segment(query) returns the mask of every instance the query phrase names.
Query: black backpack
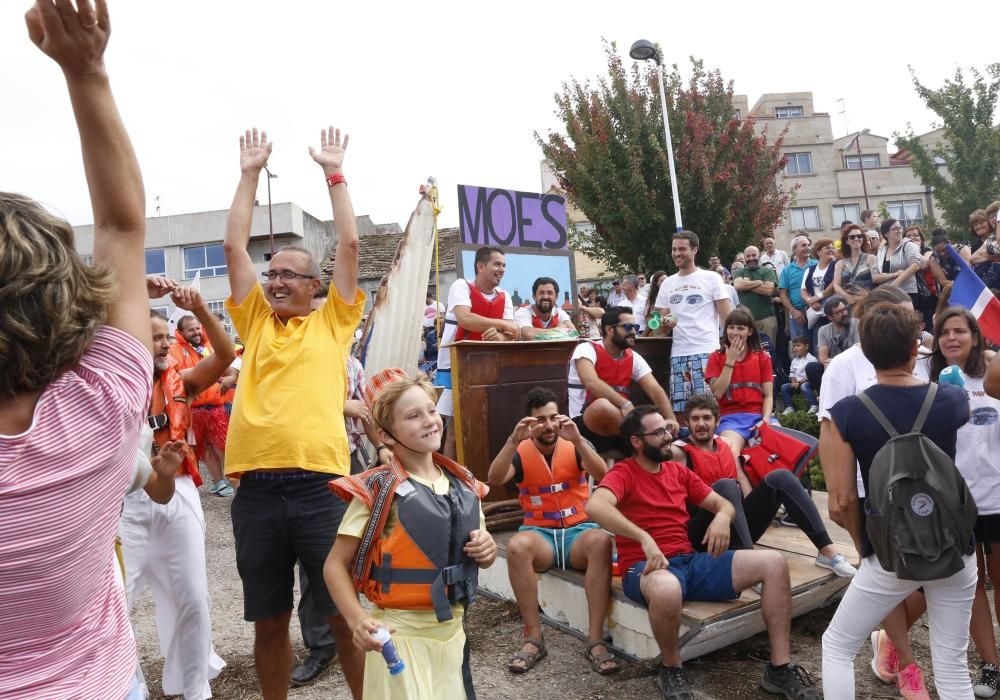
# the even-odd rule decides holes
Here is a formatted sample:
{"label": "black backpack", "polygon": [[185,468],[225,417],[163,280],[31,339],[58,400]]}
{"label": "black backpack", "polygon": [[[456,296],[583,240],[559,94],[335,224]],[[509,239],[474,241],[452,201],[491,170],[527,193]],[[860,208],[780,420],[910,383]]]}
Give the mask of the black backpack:
{"label": "black backpack", "polygon": [[871,464],[865,508],[867,534],[882,567],[904,580],[929,581],[949,577],[964,568],[964,557],[968,552],[978,511],[968,486],[951,458],[921,431],[937,393],[938,385],[932,382],[912,429],[907,434],[900,434],[865,392],[857,396],[889,435],[889,440],[878,450]]}

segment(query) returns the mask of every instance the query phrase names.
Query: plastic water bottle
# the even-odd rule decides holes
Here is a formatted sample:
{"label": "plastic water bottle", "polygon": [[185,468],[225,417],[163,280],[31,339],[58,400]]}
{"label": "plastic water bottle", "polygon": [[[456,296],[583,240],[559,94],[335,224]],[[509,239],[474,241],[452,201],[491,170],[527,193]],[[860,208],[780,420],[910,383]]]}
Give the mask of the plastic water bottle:
{"label": "plastic water bottle", "polygon": [[382,644],[382,654],[387,664],[390,675],[397,675],[405,669],[405,664],[400,658],[391,638],[389,631],[385,627],[380,627],[372,635],[373,639]]}
{"label": "plastic water bottle", "polygon": [[939,383],[947,383],[955,385],[959,387],[964,387],[965,380],[965,376],[961,369],[958,365],[952,365],[943,369],[940,373],[938,379]]}
{"label": "plastic water bottle", "polygon": [[647,322],[647,327],[651,330],[656,330],[660,328],[661,322],[661,314],[658,312],[654,312]]}

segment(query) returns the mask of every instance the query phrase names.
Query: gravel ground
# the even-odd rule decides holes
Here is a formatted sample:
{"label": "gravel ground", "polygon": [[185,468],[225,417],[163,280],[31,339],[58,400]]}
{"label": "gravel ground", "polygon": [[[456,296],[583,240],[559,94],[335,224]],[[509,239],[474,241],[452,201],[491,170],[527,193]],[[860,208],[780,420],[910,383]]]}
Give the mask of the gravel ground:
{"label": "gravel ground", "polygon": [[[591,671],[583,655],[584,642],[552,628],[544,630],[549,655],[527,676],[514,676],[505,669],[509,656],[515,650],[520,633],[520,621],[515,605],[482,598],[468,611],[468,627],[473,653],[472,668],[480,700],[527,700],[569,697],[579,700],[645,700],[658,696],[654,676],[655,664],[623,664],[622,672],[604,678]],[[207,524],[208,575],[213,607],[213,634],[215,649],[229,665],[212,684],[214,696],[222,700],[260,699],[253,663],[253,626],[242,619],[242,591],[236,568],[228,499],[218,498],[201,489]],[[686,664],[690,678],[702,698],[774,698],[757,688],[768,650],[766,636],[759,635]],[[163,698],[160,686],[161,669],[152,598],[148,589],[137,602],[134,612],[140,655],[153,698]],[[833,612],[832,606],[793,620],[792,657],[818,680],[821,663],[820,638]],[[349,697],[338,665],[334,662],[311,687],[290,690],[289,698],[308,700]],[[867,644],[855,664],[858,681],[858,698],[898,698],[894,688],[877,682],[867,665],[871,658]],[[932,682],[925,620],[917,623],[910,638],[918,661]],[[296,657],[305,657],[294,614],[292,636]]]}

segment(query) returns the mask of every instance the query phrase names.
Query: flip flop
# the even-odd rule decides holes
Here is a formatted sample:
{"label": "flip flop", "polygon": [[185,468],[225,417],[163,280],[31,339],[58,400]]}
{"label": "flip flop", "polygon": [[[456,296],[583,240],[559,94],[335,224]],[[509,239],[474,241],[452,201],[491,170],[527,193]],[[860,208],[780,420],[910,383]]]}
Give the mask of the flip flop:
{"label": "flip flop", "polygon": [[[621,668],[617,659],[610,651],[600,654],[594,654],[593,649],[597,646],[605,646],[607,649],[607,643],[603,640],[596,640],[588,642],[588,650],[586,655],[591,664],[594,671],[601,675],[610,675],[618,672]],[[614,666],[601,668],[603,665],[610,662]]]}
{"label": "flip flop", "polygon": [[[519,649],[512,657],[508,665],[508,670],[513,673],[524,673],[530,670],[541,660],[547,655],[547,651],[543,638],[524,638],[522,642],[522,647],[527,644],[532,644],[539,648],[537,652],[524,651],[523,649]],[[518,660],[523,661],[523,666],[513,663]]]}

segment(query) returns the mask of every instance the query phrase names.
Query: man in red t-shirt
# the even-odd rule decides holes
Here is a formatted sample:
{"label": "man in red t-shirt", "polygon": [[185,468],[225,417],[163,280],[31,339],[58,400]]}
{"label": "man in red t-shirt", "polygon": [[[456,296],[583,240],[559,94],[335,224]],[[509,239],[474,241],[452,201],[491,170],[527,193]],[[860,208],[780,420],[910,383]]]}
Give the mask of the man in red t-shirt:
{"label": "man in red t-shirt", "polygon": [[[592,495],[585,508],[592,519],[615,535],[625,595],[648,608],[650,625],[663,659],[657,679],[664,698],[692,698],[690,686],[682,665],[677,641],[683,600],[726,600],[740,597],[738,592],[758,583],[763,584],[761,607],[771,644],[770,660],[760,684],[764,690],[791,698],[822,698],[821,694],[790,660],[790,627],[791,601],[788,568],[783,555],[778,551],[727,550],[734,508],[686,467],[670,460],[669,433],[663,416],[653,406],[640,406],[627,416],[621,425],[621,438],[633,456],[615,465]],[[716,513],[703,539],[707,552],[695,553],[688,538],[688,504]]]}

